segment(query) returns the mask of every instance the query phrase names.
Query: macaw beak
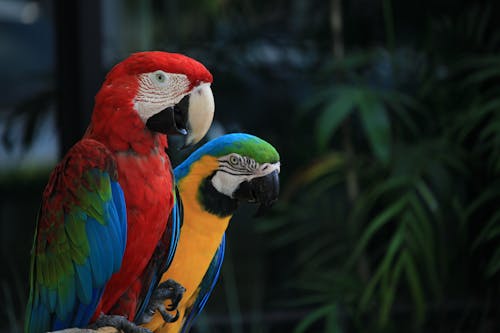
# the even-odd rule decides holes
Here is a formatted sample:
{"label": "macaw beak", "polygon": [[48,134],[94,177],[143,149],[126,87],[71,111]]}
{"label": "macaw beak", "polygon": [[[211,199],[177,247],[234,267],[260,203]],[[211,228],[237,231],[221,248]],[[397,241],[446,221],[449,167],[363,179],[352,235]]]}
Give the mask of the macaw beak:
{"label": "macaw beak", "polygon": [[204,137],[210,127],[213,119],[215,106],[213,94],[209,84],[203,83],[195,88],[188,94],[181,99],[176,105],[169,107],[154,115],[147,120],[146,125],[150,130],[169,135],[184,135],[185,137],[183,148],[196,144]]}
{"label": "macaw beak", "polygon": [[277,201],[279,193],[279,174],[278,170],[274,170],[274,171],[264,176],[247,181],[242,182],[233,194],[233,198],[246,201],[252,203],[260,203],[256,216],[262,215],[266,210],[270,208],[275,201]]}

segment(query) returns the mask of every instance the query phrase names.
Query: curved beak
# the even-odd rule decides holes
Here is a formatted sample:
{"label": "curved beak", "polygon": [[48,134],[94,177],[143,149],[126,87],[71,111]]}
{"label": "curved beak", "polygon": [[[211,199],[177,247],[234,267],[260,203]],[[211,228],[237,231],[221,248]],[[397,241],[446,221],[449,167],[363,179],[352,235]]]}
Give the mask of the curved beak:
{"label": "curved beak", "polygon": [[213,119],[215,106],[213,94],[209,84],[204,83],[194,88],[187,96],[186,94],[176,105],[169,107],[154,115],[147,120],[146,125],[150,130],[169,135],[184,135],[185,137],[183,148],[196,144],[204,137],[210,127]]}
{"label": "curved beak", "polygon": [[233,194],[233,198],[246,201],[252,203],[261,203],[255,216],[260,216],[271,207],[274,202],[277,201],[279,193],[279,174],[278,170],[274,170],[274,171],[264,176],[258,178],[254,178],[249,181],[242,182]]}

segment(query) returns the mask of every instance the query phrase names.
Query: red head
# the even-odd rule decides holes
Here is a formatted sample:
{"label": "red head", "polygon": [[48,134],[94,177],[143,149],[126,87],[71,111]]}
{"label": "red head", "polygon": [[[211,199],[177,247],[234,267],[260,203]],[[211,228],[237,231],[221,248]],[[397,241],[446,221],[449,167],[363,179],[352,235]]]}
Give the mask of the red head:
{"label": "red head", "polygon": [[186,76],[190,83],[190,89],[202,83],[212,83],[213,79],[212,74],[208,71],[204,65],[197,61],[184,55],[176,53],[170,53],[159,51],[151,51],[147,52],[140,52],[132,54],[122,62],[116,65],[108,74],[106,78],[106,82],[126,76],[136,76],[144,73],[153,72],[160,70],[166,73],[177,74],[182,74]]}
{"label": "red head", "polygon": [[159,134],[181,134],[186,135],[186,144],[192,144],[198,142],[206,133],[213,119],[214,105],[213,97],[210,87],[213,79],[211,74],[200,62],[180,54],[157,51],[134,53],[123,61],[112,68],[97,96],[89,134],[116,147],[109,147],[118,150],[133,145],[137,141],[151,141]]}

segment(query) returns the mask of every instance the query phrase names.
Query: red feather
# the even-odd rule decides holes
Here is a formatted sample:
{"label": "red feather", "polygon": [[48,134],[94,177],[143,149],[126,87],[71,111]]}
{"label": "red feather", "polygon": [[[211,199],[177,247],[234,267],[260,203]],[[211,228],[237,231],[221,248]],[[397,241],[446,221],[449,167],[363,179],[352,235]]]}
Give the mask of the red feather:
{"label": "red feather", "polygon": [[[78,204],[73,196],[69,195],[59,195],[62,193],[66,193],[67,189],[76,193],[76,187],[81,185],[88,187],[81,175],[87,170],[94,168],[106,171],[110,175],[113,180],[117,180],[116,164],[114,159],[106,147],[100,143],[94,140],[81,140],[71,148],[60,163],[56,167],[52,172],[42,195],[43,199],[38,229],[39,233],[36,250],[37,253],[43,253],[53,240],[56,235],[52,230],[58,227],[64,223],[64,219],[56,217],[55,214],[61,214],[68,211],[70,205]],[[73,161],[85,161],[85,163],[76,163]],[[93,152],[91,157],[88,153],[89,151]]]}
{"label": "red feather", "polygon": [[[129,320],[133,320],[137,298],[133,293],[138,293],[141,288],[131,288],[132,284],[140,277],[165,229],[173,204],[173,182],[170,162],[165,150],[168,146],[166,136],[149,131],[133,107],[133,101],[138,89],[137,74],[161,70],[170,73],[181,73],[187,75],[193,87],[201,82],[212,82],[212,76],[202,64],[183,55],[163,52],[143,52],[134,54],[111,70],[96,97],[96,103],[90,124],[85,137],[94,139],[104,144],[115,156],[118,170],[118,180],[124,192],[127,210],[127,243],[121,269],[112,278],[106,286],[100,305],[94,315],[94,320],[101,312],[109,313],[112,308],[127,309],[128,313],[115,313],[127,316]],[[127,289],[128,297],[132,302],[122,307],[115,304]]]}

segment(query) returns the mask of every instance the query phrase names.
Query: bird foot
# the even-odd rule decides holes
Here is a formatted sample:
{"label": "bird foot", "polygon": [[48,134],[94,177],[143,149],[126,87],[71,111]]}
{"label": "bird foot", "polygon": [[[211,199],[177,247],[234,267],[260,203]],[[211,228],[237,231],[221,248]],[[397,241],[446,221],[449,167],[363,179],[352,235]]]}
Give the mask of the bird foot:
{"label": "bird foot", "polygon": [[[179,312],[177,308],[186,290],[182,285],[171,279],[168,279],[158,285],[151,297],[148,305],[144,313],[138,321],[139,323],[144,324],[149,322],[156,311],[159,312],[165,322],[169,323],[174,322],[179,318]],[[169,300],[172,302],[167,306],[165,306],[165,300]],[[168,314],[168,311],[176,311],[175,315]]]}
{"label": "bird foot", "polygon": [[126,317],[117,315],[106,315],[102,314],[94,323],[89,326],[89,328],[96,330],[103,327],[110,326],[116,328],[116,329],[125,333],[153,333],[150,330],[139,326],[129,321]]}

